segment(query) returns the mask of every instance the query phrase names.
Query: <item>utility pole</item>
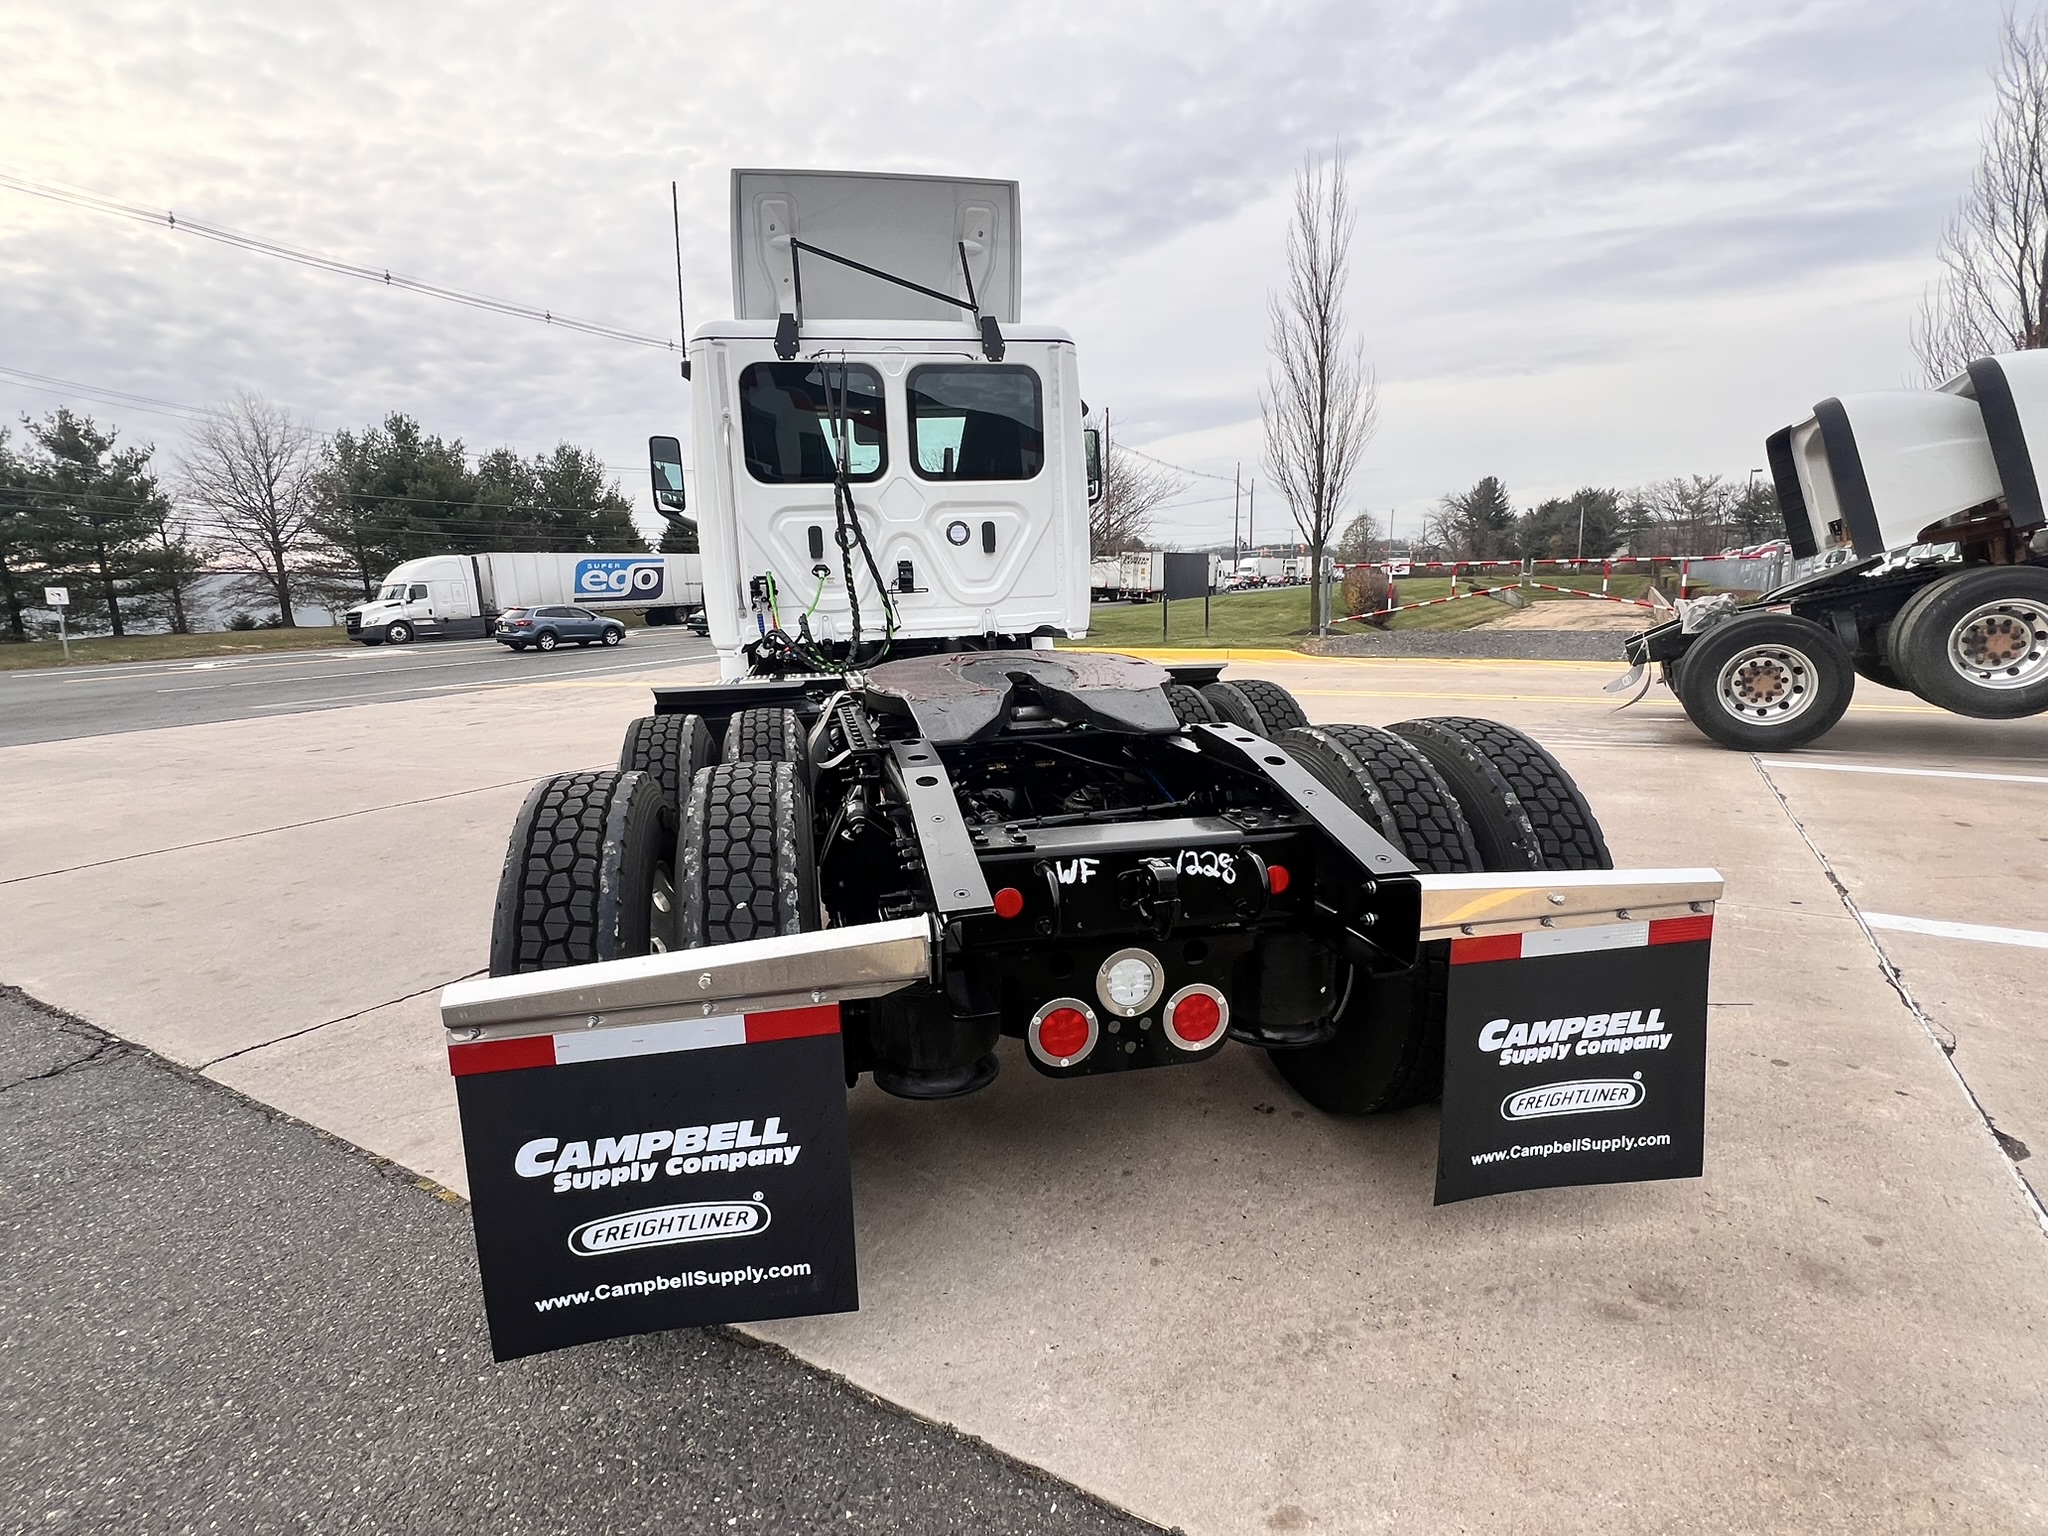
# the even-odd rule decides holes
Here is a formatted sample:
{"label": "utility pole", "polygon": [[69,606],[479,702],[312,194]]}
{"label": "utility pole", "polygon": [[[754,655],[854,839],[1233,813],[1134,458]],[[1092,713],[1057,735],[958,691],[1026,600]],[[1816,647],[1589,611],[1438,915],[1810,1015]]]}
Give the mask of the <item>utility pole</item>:
{"label": "utility pole", "polygon": [[1256,553],[1256,544],[1254,527],[1255,520],[1256,481],[1254,477],[1249,484],[1246,518],[1246,543],[1248,551]]}
{"label": "utility pole", "polygon": [[1233,517],[1233,543],[1232,574],[1235,575],[1237,562],[1242,556],[1243,551],[1239,538],[1239,518],[1242,487],[1241,482],[1241,461],[1234,466]]}

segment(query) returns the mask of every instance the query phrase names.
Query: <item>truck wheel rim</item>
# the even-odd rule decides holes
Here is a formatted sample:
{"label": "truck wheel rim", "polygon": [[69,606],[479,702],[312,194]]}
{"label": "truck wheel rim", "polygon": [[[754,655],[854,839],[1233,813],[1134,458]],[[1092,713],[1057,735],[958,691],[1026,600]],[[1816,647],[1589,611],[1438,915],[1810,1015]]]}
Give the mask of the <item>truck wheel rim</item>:
{"label": "truck wheel rim", "polygon": [[1816,695],[1817,672],[1810,658],[1797,648],[1776,644],[1751,647],[1737,653],[1722,667],[1717,683],[1717,699],[1726,713],[1743,721],[1776,724],[1796,719],[1811,706]]}
{"label": "truck wheel rim", "polygon": [[2025,598],[2007,598],[1979,606],[1966,615],[1951,630],[1948,649],[1950,663],[1955,672],[1977,686],[1996,691],[2029,687],[2048,675],[2048,604]]}

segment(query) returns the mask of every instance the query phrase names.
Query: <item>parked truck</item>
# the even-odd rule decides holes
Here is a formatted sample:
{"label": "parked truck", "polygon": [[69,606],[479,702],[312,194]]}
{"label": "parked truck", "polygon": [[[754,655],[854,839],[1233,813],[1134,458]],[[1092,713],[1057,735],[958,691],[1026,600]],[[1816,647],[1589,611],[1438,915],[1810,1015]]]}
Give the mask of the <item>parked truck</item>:
{"label": "parked truck", "polygon": [[1614,872],[1595,814],[1554,757],[1516,728],[1473,718],[1317,726],[1277,683],[1222,677],[1223,667],[1054,648],[1089,633],[1091,465],[1075,341],[1062,329],[1020,322],[1018,195],[1014,182],[790,172],[733,173],[733,313],[690,338],[697,509],[685,512],[674,438],[655,441],[657,501],[700,531],[705,605],[722,681],[653,689],[653,711],[628,728],[617,770],[562,773],[535,786],[512,830],[492,928],[489,979],[449,989],[443,1017],[464,1045],[642,1019],[736,1017],[754,1007],[834,1008],[847,1074],[914,1100],[964,1095],[990,1083],[1006,1036],[1036,1071],[1057,1079],[1208,1062],[1232,1040],[1263,1050],[1306,1101],[1335,1113],[1390,1111],[1439,1091],[1449,940],[1709,911],[1719,883],[1696,872]]}
{"label": "parked truck", "polygon": [[1675,616],[1625,642],[1634,678],[1657,666],[1696,726],[1723,745],[1747,750],[1784,751],[1813,741],[1840,721],[1859,677],[1963,715],[2002,720],[2048,712],[2048,534],[2033,441],[2048,443],[2048,351],[1981,358],[1939,389],[1856,394],[1821,401],[1807,419],[1768,438],[1768,459],[1797,573],[1790,582],[1749,603],[1725,595],[1678,603]]}
{"label": "parked truck", "polygon": [[[1091,595],[1095,601],[1153,602],[1163,599],[1166,589],[1166,551],[1133,551],[1111,557],[1100,557],[1091,562]],[[1210,555],[1209,559],[1209,585],[1213,591],[1221,586],[1222,556]]]}
{"label": "parked truck", "polygon": [[701,561],[698,555],[662,555],[641,551],[617,554],[495,553],[433,556],[401,563],[384,578],[374,598],[348,608],[342,615],[349,638],[370,646],[439,638],[472,638],[490,635],[500,613],[511,608],[567,604],[608,612],[642,611],[649,625],[676,624],[702,605]]}

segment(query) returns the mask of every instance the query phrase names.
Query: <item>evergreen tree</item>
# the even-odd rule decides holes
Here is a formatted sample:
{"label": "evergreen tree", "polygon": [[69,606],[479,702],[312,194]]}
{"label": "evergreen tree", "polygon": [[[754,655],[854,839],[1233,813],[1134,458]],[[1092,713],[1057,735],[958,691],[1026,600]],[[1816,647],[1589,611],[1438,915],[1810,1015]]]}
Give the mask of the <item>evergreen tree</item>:
{"label": "evergreen tree", "polygon": [[366,600],[383,574],[406,560],[452,551],[468,554],[491,546],[491,534],[479,528],[478,485],[466,465],[462,443],[425,434],[416,420],[394,411],[379,427],[336,433],[328,445],[319,510],[312,519],[314,532],[331,550],[322,564],[329,572],[344,573]]}
{"label": "evergreen tree", "polygon": [[9,430],[0,426],[0,608],[4,608],[6,631],[0,638],[17,642],[29,639],[23,610],[36,605],[41,595],[35,588],[42,562],[39,532],[28,464],[9,447]]}
{"label": "evergreen tree", "polygon": [[1621,538],[1620,495],[1616,490],[1585,486],[1568,497],[1547,499],[1517,521],[1515,535],[1517,551],[1526,558],[1547,559],[1600,558],[1614,551]]}
{"label": "evergreen tree", "polygon": [[152,447],[118,448],[116,433],[101,430],[92,420],[60,407],[40,422],[24,419],[24,426],[37,451],[28,463],[28,492],[39,526],[40,556],[52,583],[73,587],[73,619],[90,624],[103,617],[115,637],[125,636],[127,620],[141,594],[149,592],[147,553],[155,523],[168,513],[168,503],[149,471]]}

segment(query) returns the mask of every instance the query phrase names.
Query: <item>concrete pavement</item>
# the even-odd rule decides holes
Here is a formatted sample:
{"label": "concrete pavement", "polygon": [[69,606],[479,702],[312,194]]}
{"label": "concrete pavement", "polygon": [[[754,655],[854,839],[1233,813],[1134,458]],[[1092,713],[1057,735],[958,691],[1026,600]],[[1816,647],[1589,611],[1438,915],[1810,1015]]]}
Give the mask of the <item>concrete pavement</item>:
{"label": "concrete pavement", "polygon": [[[1483,713],[1531,728],[1579,776],[1624,864],[1717,863],[1730,879],[1717,941],[1707,1177],[1694,1183],[1544,1193],[1431,1209],[1434,1110],[1354,1124],[1306,1113],[1256,1054],[1233,1049],[1208,1069],[1051,1084],[1012,1055],[993,1089],[951,1104],[904,1104],[863,1085],[852,1101],[864,1312],[757,1329],[890,1399],[962,1428],[1151,1519],[1196,1530],[2019,1530],[2048,1524],[2048,1241],[1985,1112],[2013,1142],[2039,1146],[2044,984],[2024,949],[1873,930],[1863,911],[2048,930],[2038,842],[2048,722],[1968,723],[1872,688],[1807,763],[2008,772],[2023,782],[1783,769],[1710,747],[1660,693],[1620,716],[1600,690],[1611,665],[1373,660],[1237,663],[1296,688],[1313,718],[1388,721],[1422,714]],[[460,1187],[459,1147],[431,991],[483,964],[491,886],[524,778],[608,760],[649,679],[610,677],[138,734],[100,777],[84,779],[82,742],[0,750],[0,977],[440,1181]],[[445,798],[423,803],[417,779],[439,773]]]}

